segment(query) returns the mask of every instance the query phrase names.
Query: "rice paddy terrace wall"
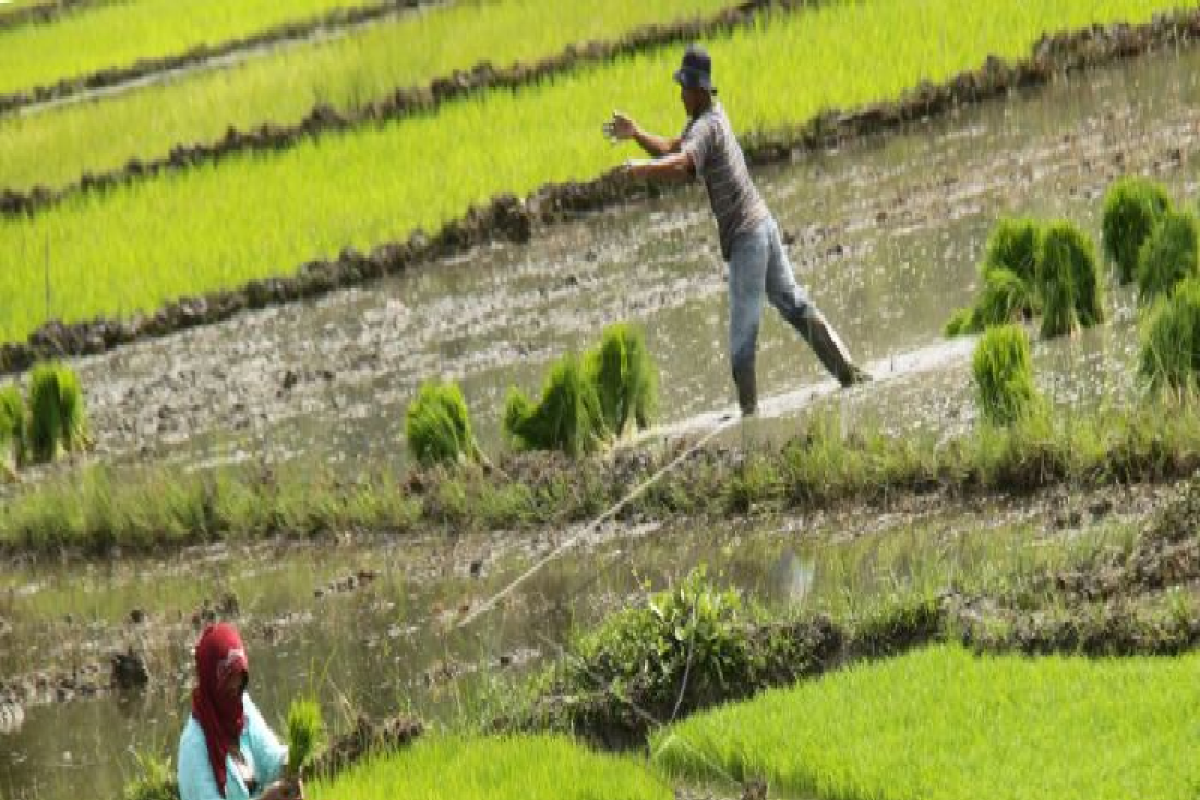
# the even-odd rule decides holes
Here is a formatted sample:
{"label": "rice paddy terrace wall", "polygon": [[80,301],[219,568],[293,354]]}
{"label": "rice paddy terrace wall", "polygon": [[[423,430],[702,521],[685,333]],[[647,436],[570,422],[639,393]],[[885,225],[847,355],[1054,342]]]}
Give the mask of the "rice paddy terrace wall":
{"label": "rice paddy terrace wall", "polygon": [[[499,196],[486,205],[471,207],[465,216],[448,223],[433,237],[416,230],[407,241],[381,244],[366,254],[347,247],[336,259],[311,261],[300,266],[293,276],[254,280],[237,289],[215,291],[170,302],[153,314],[122,320],[99,319],[77,323],[48,322],[29,336],[28,341],[0,344],[0,372],[23,371],[40,358],[95,353],[144,337],[158,336],[227,318],[243,310],[307,298],[388,275],[495,240],[528,241],[535,228],[657,193],[653,188],[629,182],[613,171],[587,182],[548,183],[523,199],[512,195]],[[1200,37],[1200,9],[1166,14],[1144,25],[1113,25],[1045,36],[1035,46],[1031,56],[1012,65],[991,57],[981,68],[960,73],[938,85],[925,84],[898,101],[873,104],[854,112],[827,111],[795,130],[746,138],[747,157],[755,164],[789,161],[795,152],[832,146],[850,139],[901,130],[910,123],[946,112],[959,105],[1005,96],[1011,89],[1043,85],[1059,75],[1164,48],[1190,45]]]}

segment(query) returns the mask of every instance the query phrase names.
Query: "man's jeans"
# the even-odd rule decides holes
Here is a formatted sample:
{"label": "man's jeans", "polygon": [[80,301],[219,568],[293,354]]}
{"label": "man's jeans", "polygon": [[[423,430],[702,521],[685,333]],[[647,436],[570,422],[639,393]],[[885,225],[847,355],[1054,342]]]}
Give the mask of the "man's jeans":
{"label": "man's jeans", "polygon": [[729,260],[730,326],[730,348],[733,375],[743,413],[754,413],[757,401],[755,373],[755,357],[764,296],[810,345],[827,370],[845,386],[855,382],[857,372],[843,343],[804,291],[797,284],[775,218],[769,217],[754,229],[740,235],[734,240]]}

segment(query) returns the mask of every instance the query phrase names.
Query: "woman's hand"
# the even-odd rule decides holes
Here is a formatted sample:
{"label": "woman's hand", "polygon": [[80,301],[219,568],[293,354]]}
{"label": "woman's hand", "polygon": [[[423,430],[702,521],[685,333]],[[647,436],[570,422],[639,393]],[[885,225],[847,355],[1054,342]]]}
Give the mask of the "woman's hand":
{"label": "woman's hand", "polygon": [[294,780],[284,780],[278,781],[268,786],[260,797],[260,800],[304,800],[303,789],[302,782],[298,779]]}

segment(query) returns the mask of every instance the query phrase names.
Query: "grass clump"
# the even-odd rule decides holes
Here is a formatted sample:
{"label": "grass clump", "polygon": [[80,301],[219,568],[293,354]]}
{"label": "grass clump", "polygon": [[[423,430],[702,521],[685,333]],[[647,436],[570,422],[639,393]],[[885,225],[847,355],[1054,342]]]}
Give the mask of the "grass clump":
{"label": "grass clump", "polygon": [[985,419],[993,425],[1003,426],[1011,425],[1033,414],[1037,406],[1037,396],[1033,381],[1031,353],[1028,338],[1021,327],[1013,325],[990,328],[977,345],[973,357],[973,373],[978,392],[978,401]]}
{"label": "grass clump", "polygon": [[30,377],[28,436],[29,451],[33,459],[41,462],[52,461],[63,451],[71,452],[83,449],[86,445],[86,416],[82,393],[76,373],[70,368],[58,363],[46,363],[35,366]]}
{"label": "grass clump", "polygon": [[310,765],[316,752],[324,743],[325,726],[320,706],[316,701],[309,699],[296,699],[290,704],[287,716],[288,764],[287,770],[289,775],[293,777],[297,776]]}
{"label": "grass clump", "polygon": [[1169,298],[1163,298],[1155,305],[1143,327],[1139,369],[1140,374],[1149,384],[1152,390],[1159,391],[1168,387],[1181,393],[1197,389],[1197,375],[1200,368],[1200,279],[1192,278],[1183,282]]}
{"label": "grass clump", "polygon": [[1082,327],[1090,327],[1103,322],[1103,287],[1092,242],[1078,227],[1067,221],[1059,221],[1048,226],[1042,238],[1038,263],[1038,287],[1043,306],[1042,335],[1046,338],[1072,334]]}
{"label": "grass clump", "polygon": [[441,383],[430,381],[421,386],[417,398],[409,406],[406,413],[406,437],[409,450],[421,464],[426,465],[476,459],[479,450],[472,432],[468,409],[460,387],[454,383]]}
{"label": "grass clump", "polygon": [[1067,800],[1101,800],[1139,796],[1171,800],[1193,799],[1200,777],[1200,764],[1195,758],[1193,710],[1200,701],[1200,686],[1194,679],[1200,657],[1093,660],[1078,658],[975,657],[961,648],[939,646],[881,663],[857,666],[791,688],[766,692],[750,701],[698,715],[655,734],[652,744],[656,764],[670,775],[714,781],[726,773],[738,780],[761,775],[780,796],[923,798],[934,800],[970,797],[1006,798],[1051,797]]}
{"label": "grass clump", "polygon": [[1143,244],[1139,252],[1137,275],[1140,300],[1150,302],[1161,296],[1168,296],[1182,280],[1200,274],[1200,222],[1192,213],[1168,212]]}
{"label": "grass clump", "polygon": [[656,403],[657,385],[657,369],[648,351],[641,331],[632,325],[621,323],[609,327],[604,331],[599,346],[587,356],[587,372],[596,389],[603,418],[608,430],[618,437],[623,434],[631,423],[642,429],[649,427]]}
{"label": "grass clump", "polygon": [[1115,264],[1119,283],[1124,285],[1134,280],[1138,273],[1139,250],[1166,214],[1171,211],[1172,205],[1170,198],[1161,184],[1140,177],[1128,176],[1115,181],[1109,188],[1103,202],[1102,239],[1105,255]]}

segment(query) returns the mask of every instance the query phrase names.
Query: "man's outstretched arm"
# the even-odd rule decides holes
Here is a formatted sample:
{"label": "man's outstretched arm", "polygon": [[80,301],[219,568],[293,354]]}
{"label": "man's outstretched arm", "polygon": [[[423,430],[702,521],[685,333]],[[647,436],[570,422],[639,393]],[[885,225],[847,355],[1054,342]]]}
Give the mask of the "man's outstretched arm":
{"label": "man's outstretched arm", "polygon": [[670,138],[643,131],[633,120],[623,113],[614,111],[612,119],[603,125],[604,134],[613,140],[621,140],[634,139],[645,152],[656,159],[678,151],[681,140],[677,138]]}
{"label": "man's outstretched arm", "polygon": [[650,160],[632,160],[625,163],[624,172],[632,178],[655,180],[685,180],[689,178],[695,173],[694,162],[690,153],[682,151],[669,154],[663,157]]}

